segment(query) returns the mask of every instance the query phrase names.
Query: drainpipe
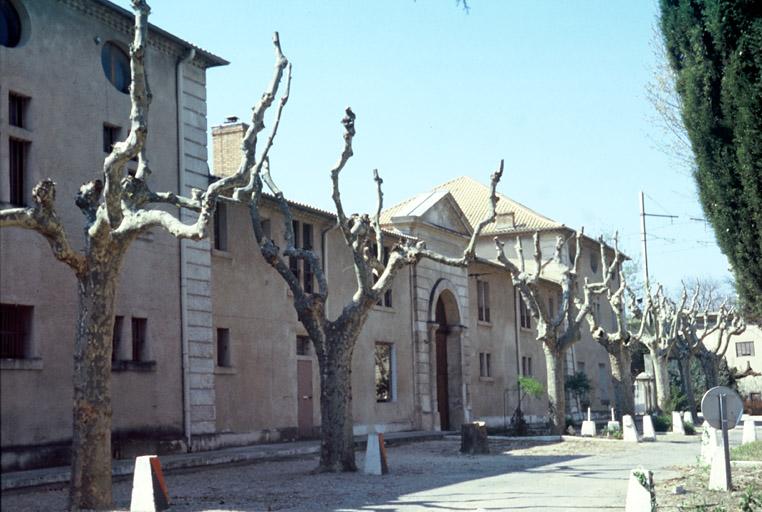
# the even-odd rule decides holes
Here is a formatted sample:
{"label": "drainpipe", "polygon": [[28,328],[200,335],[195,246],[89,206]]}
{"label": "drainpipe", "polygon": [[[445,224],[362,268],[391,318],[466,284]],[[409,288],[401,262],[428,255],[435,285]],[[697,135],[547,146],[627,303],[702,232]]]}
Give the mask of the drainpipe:
{"label": "drainpipe", "polygon": [[[182,364],[183,422],[183,427],[187,450],[192,452],[191,416],[190,399],[190,369],[189,354],[187,296],[186,272],[187,260],[186,242],[181,240],[179,247],[180,271],[180,315]],[[183,84],[183,69],[185,64],[191,61],[195,56],[195,49],[191,48],[178,60],[176,67],[176,101],[177,123],[179,192],[183,196],[186,192],[186,175],[184,165],[184,143],[183,98],[184,91]]]}

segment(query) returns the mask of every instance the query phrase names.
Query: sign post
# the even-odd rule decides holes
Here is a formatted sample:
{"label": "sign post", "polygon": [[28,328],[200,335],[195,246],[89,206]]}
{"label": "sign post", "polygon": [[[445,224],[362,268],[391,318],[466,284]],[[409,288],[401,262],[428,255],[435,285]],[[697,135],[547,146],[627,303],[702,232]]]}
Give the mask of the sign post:
{"label": "sign post", "polygon": [[[729,446],[728,430],[734,428],[738,423],[743,413],[743,403],[736,392],[726,387],[719,386],[709,389],[702,398],[701,407],[704,417],[711,427],[722,430],[722,448],[723,460],[719,460],[717,450],[712,456],[709,489],[723,489],[727,491],[731,490],[732,486]],[[716,442],[711,440],[712,444]]]}

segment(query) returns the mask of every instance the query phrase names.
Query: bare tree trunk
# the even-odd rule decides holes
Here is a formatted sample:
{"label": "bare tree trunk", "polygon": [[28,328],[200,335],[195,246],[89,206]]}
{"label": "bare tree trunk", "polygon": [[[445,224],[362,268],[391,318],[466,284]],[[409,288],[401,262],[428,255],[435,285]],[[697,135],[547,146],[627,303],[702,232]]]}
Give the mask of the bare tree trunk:
{"label": "bare tree trunk", "polygon": [[657,395],[657,406],[660,411],[665,411],[668,407],[670,396],[670,391],[668,367],[668,357],[659,355],[657,351],[649,348],[654,370],[654,377]]}
{"label": "bare tree trunk", "polygon": [[706,381],[706,385],[708,389],[719,385],[719,363],[721,358],[715,354],[707,351],[698,355],[698,359],[704,373]]}
{"label": "bare tree trunk", "polygon": [[547,373],[547,391],[549,403],[548,414],[548,418],[550,429],[552,434],[562,434],[565,427],[565,393],[564,380],[565,378],[563,369],[564,365],[564,352],[553,350],[546,345],[548,344],[543,344],[543,348],[545,356]]}
{"label": "bare tree trunk", "polygon": [[694,420],[697,418],[697,413],[692,381],[691,374],[691,362],[692,358],[688,355],[681,354],[679,360],[679,364],[682,382],[683,390],[686,396],[688,402],[688,406]]}
{"label": "bare tree trunk", "polygon": [[320,388],[321,418],[321,446],[319,470],[325,472],[356,471],[354,444],[352,410],[351,367],[352,349],[359,331],[351,339],[347,339],[347,333],[338,333],[334,339],[327,337],[326,342],[328,354],[319,358],[321,382]]}
{"label": "bare tree trunk", "polygon": [[79,310],[74,355],[73,383],[74,387],[72,462],[70,489],[70,509],[75,510],[81,508],[103,510],[112,507],[111,440],[112,406],[111,401],[111,361],[115,295],[119,268],[118,263],[110,261],[86,272],[78,281]]}
{"label": "bare tree trunk", "polygon": [[609,353],[616,408],[621,414],[634,415],[634,392],[631,371],[631,354],[629,348],[620,343],[615,343],[611,347],[615,353]]}

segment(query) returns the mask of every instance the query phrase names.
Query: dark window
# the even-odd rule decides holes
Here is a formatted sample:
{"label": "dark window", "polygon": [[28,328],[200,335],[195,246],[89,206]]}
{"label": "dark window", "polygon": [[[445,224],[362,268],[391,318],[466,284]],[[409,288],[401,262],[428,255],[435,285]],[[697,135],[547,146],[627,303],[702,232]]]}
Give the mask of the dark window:
{"label": "dark window", "polygon": [[30,357],[30,347],[33,306],[29,306],[6,304],[0,304],[0,358],[22,359]]}
{"label": "dark window", "polygon": [[272,239],[271,230],[271,221],[268,219],[262,219],[261,222],[261,226],[264,236],[269,239]]}
{"label": "dark window", "polygon": [[112,336],[112,362],[120,360],[120,351],[122,343],[123,316],[115,316],[113,331]]}
{"label": "dark window", "polygon": [[[393,306],[392,297],[392,289],[390,288],[384,292],[384,297],[378,300],[377,305],[386,307],[390,308]],[[386,266],[389,260],[389,248],[384,246],[383,251],[383,256],[382,263]],[[374,276],[374,283],[377,282],[380,276]],[[374,252],[377,252],[377,246],[376,246]]]}
{"label": "dark window", "polygon": [[17,206],[26,206],[25,195],[25,182],[28,150],[30,143],[19,139],[9,138],[9,172],[10,204]]}
{"label": "dark window", "polygon": [[478,318],[480,321],[489,322],[491,321],[490,316],[489,285],[488,281],[477,280],[477,291],[478,313]]}
{"label": "dark window", "polygon": [[19,13],[9,0],[0,0],[0,46],[11,47],[15,47],[21,42],[22,28],[21,19]]}
{"label": "dark window", "polygon": [[393,372],[393,344],[389,343],[381,343],[377,342],[375,345],[375,376],[376,398],[376,402],[390,402],[394,400],[394,396],[393,381],[394,377]]}
{"label": "dark window", "polygon": [[[311,251],[313,248],[313,228],[312,224],[302,223],[302,249]],[[303,260],[304,276],[304,291],[307,293],[313,293],[314,274],[307,259]]]}
{"label": "dark window", "polygon": [[132,361],[143,361],[147,360],[147,319],[143,318],[137,318],[133,317],[131,320],[132,330]]}
{"label": "dark window", "polygon": [[103,124],[103,151],[106,153],[111,153],[112,150],[115,143],[119,142],[121,128],[117,126],[107,124]]}
{"label": "dark window", "polygon": [[520,293],[519,296],[520,322],[520,327],[527,329],[531,329],[531,314],[528,307],[525,302],[523,297]]}
{"label": "dark window", "polygon": [[218,201],[214,217],[214,248],[217,250],[224,251],[228,251],[228,239],[227,216],[227,209],[225,204]]}
{"label": "dark window", "polygon": [[480,377],[491,377],[491,354],[483,352],[479,354],[480,370]]}
{"label": "dark window", "polygon": [[232,367],[232,362],[230,348],[230,333],[228,328],[217,328],[217,366],[224,367]]}
{"label": "dark window", "polygon": [[598,272],[599,262],[599,258],[598,254],[594,251],[591,251],[590,260],[590,267],[593,273],[597,273]]}
{"label": "dark window", "polygon": [[556,315],[555,302],[553,297],[549,297],[548,300],[548,317],[552,320]]}
{"label": "dark window", "polygon": [[310,341],[309,337],[305,336],[297,336],[296,345],[296,355],[301,356],[310,356]]}
{"label": "dark window", "polygon": [[532,376],[533,372],[532,367],[532,357],[530,356],[522,356],[522,375],[525,376]]}
{"label": "dark window", "polygon": [[736,342],[736,353],[737,357],[755,356],[754,341],[747,341],[745,342]]}
{"label": "dark window", "polygon": [[[298,258],[291,256],[289,258],[289,267],[292,273],[298,281],[301,281],[300,267]],[[300,225],[299,221],[294,220],[292,223],[293,234],[294,238],[293,243],[295,248],[300,248]]]}
{"label": "dark window", "polygon": [[103,46],[101,53],[101,58],[103,70],[106,77],[121,93],[129,93],[129,87],[131,79],[130,68],[130,61],[127,54],[113,42],[106,42]]}
{"label": "dark window", "polygon": [[12,92],[9,95],[9,125],[27,129],[27,122],[26,115],[29,98]]}

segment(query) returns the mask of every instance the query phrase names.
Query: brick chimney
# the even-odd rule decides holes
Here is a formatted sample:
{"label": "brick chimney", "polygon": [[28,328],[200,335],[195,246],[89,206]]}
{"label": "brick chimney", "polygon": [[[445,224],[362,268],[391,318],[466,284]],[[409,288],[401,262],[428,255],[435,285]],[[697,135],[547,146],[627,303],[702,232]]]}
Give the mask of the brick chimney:
{"label": "brick chimney", "polygon": [[212,175],[218,177],[223,177],[231,175],[237,171],[241,160],[241,143],[248,127],[247,123],[239,122],[237,117],[232,116],[227,118],[225,124],[212,127],[213,155],[213,164]]}

